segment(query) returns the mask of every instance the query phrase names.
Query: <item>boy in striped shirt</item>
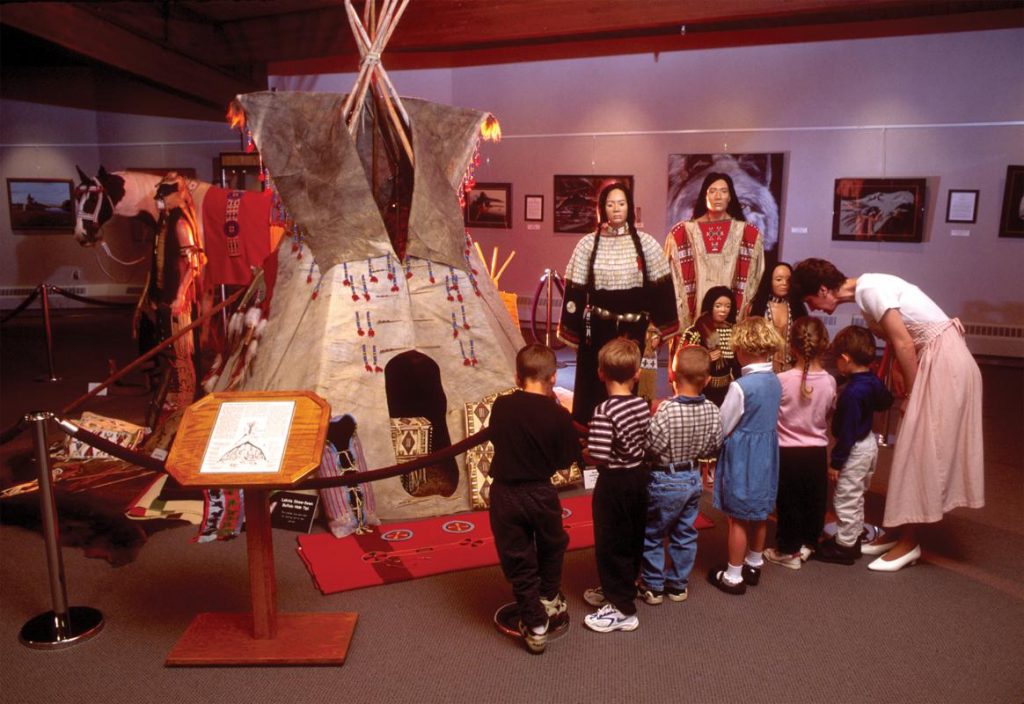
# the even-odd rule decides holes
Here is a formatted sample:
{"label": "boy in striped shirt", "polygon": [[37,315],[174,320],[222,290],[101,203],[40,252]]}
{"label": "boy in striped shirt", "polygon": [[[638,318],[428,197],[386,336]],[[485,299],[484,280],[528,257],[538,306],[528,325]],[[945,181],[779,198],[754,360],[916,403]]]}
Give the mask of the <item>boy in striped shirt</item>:
{"label": "boy in striped shirt", "polygon": [[647,401],[632,394],[640,373],[640,351],[636,343],[626,338],[617,338],[604,345],[598,353],[598,373],[608,392],[608,398],[596,407],[589,426],[585,459],[598,467],[598,479],[592,496],[595,551],[600,588],[587,590],[583,599],[600,609],[584,618],[585,625],[598,632],[631,631],[639,627],[635,599],[637,595],[636,580],[641,564],[645,526],[648,473],[643,464],[650,413]]}

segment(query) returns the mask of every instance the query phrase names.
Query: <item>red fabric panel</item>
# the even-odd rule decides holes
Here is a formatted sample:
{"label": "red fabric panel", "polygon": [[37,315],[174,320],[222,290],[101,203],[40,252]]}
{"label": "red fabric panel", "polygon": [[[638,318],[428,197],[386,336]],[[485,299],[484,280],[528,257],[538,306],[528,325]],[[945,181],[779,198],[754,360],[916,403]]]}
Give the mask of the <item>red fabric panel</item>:
{"label": "red fabric panel", "polygon": [[[376,527],[372,533],[338,539],[327,533],[298,536],[298,552],[322,593],[331,594],[347,590],[418,578],[436,574],[499,564],[487,510],[404,522],[391,523]],[[569,551],[593,546],[593,523],[590,494],[561,499],[564,515],[567,509],[571,514],[563,518],[563,524],[570,538]],[[712,525],[705,517],[699,515],[696,524],[699,529]],[[383,540],[388,535],[405,540]]]}
{"label": "red fabric panel", "polygon": [[260,267],[270,252],[270,218],[273,195],[271,191],[257,192],[247,191],[243,192],[237,220],[239,227],[238,239],[240,246],[238,256],[230,256],[225,229],[228,189],[210,187],[203,200],[203,212],[204,244],[208,260],[205,275],[210,285],[247,285],[251,280],[251,266]]}

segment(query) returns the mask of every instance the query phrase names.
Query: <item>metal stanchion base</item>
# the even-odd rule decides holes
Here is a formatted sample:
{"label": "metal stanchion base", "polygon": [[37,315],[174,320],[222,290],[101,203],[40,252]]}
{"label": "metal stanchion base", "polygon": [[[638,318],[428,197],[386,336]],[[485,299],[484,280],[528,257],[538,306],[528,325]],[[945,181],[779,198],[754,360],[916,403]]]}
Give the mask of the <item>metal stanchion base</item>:
{"label": "metal stanchion base", "polygon": [[98,610],[90,607],[74,606],[69,609],[64,636],[58,635],[56,612],[50,611],[40,614],[27,622],[22,628],[19,634],[19,641],[25,646],[36,649],[56,649],[69,647],[83,642],[92,638],[102,630],[104,623],[103,614]]}

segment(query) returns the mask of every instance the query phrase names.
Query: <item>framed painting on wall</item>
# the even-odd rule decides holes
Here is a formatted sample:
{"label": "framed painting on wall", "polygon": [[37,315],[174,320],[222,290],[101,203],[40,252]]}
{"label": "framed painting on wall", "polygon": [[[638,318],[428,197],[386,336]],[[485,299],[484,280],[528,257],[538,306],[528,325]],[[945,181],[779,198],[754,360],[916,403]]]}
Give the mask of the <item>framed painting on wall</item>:
{"label": "framed painting on wall", "polygon": [[11,229],[16,232],[27,232],[70,233],[74,231],[75,216],[73,196],[73,181],[63,179],[16,178],[6,179]]}
{"label": "framed painting on wall", "polygon": [[999,232],[999,237],[1016,238],[1024,238],[1024,165],[1008,165]]}
{"label": "framed painting on wall", "polygon": [[835,181],[833,215],[832,240],[842,241],[923,242],[923,237],[926,201],[926,178],[880,179],[842,178]]}
{"label": "framed painting on wall", "polygon": [[477,183],[466,193],[465,204],[465,223],[467,227],[499,228],[506,229],[511,228],[511,210],[512,188],[511,183]]}
{"label": "framed painting on wall", "polygon": [[766,266],[770,270],[778,260],[781,243],[781,229],[782,190],[784,170],[784,153],[738,153],[734,154],[670,154],[668,158],[668,189],[666,226],[670,228],[679,222],[692,219],[695,205],[705,178],[710,173],[728,174],[732,180],[747,222],[753,224],[762,234],[765,252]]}
{"label": "framed painting on wall", "polygon": [[554,232],[571,233],[589,233],[596,229],[598,218],[597,210],[599,193],[606,186],[617,181],[626,185],[632,192],[636,202],[636,194],[632,176],[597,176],[575,175],[554,175]]}

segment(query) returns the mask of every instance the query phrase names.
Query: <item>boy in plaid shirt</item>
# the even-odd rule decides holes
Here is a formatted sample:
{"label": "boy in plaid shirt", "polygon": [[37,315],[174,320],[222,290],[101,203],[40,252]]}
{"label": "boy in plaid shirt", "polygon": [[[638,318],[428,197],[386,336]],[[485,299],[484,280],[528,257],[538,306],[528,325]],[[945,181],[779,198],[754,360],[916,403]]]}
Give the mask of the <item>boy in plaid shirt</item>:
{"label": "boy in plaid shirt", "polygon": [[[718,407],[703,396],[702,391],[710,379],[710,355],[704,347],[687,346],[680,348],[673,360],[674,379],[672,383],[675,396],[660,403],[648,430],[648,451],[652,461],[648,492],[647,517],[639,594],[648,605],[661,604],[666,593],[671,601],[686,601],[688,578],[694,564],[697,550],[697,532],[695,525],[702,489],[698,460],[715,457],[722,443],[723,431]],[[671,565],[666,571],[664,539],[667,535]]]}

